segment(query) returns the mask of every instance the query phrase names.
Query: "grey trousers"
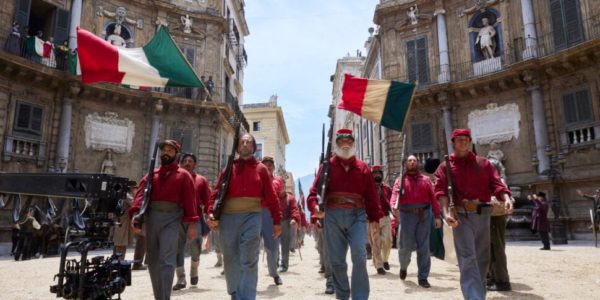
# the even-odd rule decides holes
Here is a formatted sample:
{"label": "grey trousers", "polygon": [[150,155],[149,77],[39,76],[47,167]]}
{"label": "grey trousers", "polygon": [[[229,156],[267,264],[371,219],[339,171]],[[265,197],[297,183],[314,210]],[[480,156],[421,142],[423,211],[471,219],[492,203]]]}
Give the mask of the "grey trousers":
{"label": "grey trousers", "polygon": [[281,227],[282,231],[281,236],[281,261],[280,266],[285,269],[287,269],[289,265],[289,258],[291,235],[291,230],[290,219],[286,219],[288,220],[282,220],[281,223]]}
{"label": "grey trousers", "polygon": [[507,267],[507,261],[505,251],[505,238],[506,216],[492,216],[490,225],[491,233],[491,251],[490,277],[494,282],[501,283],[510,283]]}
{"label": "grey trousers", "polygon": [[183,213],[182,211],[174,212],[160,212],[149,208],[147,215],[146,230],[147,228],[146,243],[146,253],[148,265],[154,296],[156,300],[166,300],[170,299],[172,285],[173,283],[179,237],[179,230]]}
{"label": "grey trousers", "polygon": [[464,299],[473,300],[484,300],[486,292],[486,277],[490,262],[491,251],[490,230],[490,219],[491,207],[484,207],[481,214],[473,213],[466,214],[460,213],[458,215],[460,225],[453,230],[456,253],[459,265],[461,289]]}

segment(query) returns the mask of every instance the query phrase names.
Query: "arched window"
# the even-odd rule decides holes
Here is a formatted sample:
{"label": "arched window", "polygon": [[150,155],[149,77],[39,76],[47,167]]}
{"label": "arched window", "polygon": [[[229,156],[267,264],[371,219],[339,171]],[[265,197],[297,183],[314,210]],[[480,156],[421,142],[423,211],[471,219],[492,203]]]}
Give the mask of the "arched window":
{"label": "arched window", "polygon": [[473,63],[481,61],[486,59],[491,58],[489,54],[486,55],[485,51],[489,51],[489,49],[484,49],[486,45],[489,45],[493,53],[492,57],[498,57],[503,54],[503,46],[502,25],[500,21],[500,13],[494,9],[489,8],[482,12],[479,11],[473,15],[469,21],[469,28],[471,29],[469,33],[471,59]]}

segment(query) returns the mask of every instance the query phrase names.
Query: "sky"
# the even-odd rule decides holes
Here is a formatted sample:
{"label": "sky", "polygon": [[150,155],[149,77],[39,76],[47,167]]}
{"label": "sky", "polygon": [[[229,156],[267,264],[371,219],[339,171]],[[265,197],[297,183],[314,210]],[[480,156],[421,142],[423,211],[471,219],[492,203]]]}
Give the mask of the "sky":
{"label": "sky", "polygon": [[[372,23],[375,8],[379,0],[254,0],[246,2],[245,12],[250,34],[245,39],[245,47],[248,54],[248,64],[245,71],[244,86],[244,103],[267,102],[272,94],[278,95],[278,105],[282,107],[290,141],[286,149],[286,169],[292,172],[296,178],[315,173],[321,151],[321,132],[323,123],[329,124],[326,112],[332,100],[332,84],[329,77],[335,73],[336,61],[349,53],[354,57],[358,48],[365,56],[364,43],[369,36],[368,28],[376,26]],[[302,181],[304,191],[307,195],[309,186]]]}

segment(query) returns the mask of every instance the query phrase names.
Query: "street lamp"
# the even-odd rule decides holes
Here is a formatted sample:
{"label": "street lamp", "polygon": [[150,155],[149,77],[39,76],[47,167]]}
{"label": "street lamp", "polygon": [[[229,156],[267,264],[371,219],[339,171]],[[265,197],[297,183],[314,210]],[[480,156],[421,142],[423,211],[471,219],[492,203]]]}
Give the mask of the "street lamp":
{"label": "street lamp", "polygon": [[560,189],[558,180],[562,180],[562,176],[561,171],[566,161],[566,156],[561,152],[557,156],[549,144],[547,145],[545,149],[545,153],[548,157],[550,161],[549,169],[542,171],[541,174],[546,176],[551,180],[552,190],[551,208],[553,212],[554,216],[551,226],[553,244],[567,244],[566,228],[564,224],[560,219]]}

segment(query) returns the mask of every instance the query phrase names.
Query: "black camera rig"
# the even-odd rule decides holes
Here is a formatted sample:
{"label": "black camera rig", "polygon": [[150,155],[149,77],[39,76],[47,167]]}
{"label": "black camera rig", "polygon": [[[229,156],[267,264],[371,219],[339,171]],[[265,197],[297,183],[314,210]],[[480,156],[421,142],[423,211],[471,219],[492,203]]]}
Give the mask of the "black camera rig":
{"label": "black camera rig", "polygon": [[[58,284],[50,287],[50,292],[65,299],[112,299],[115,294],[119,299],[126,286],[131,285],[131,261],[122,261],[115,255],[108,257],[98,256],[88,259],[88,251],[96,249],[110,247],[112,243],[108,241],[111,227],[115,225],[115,217],[123,213],[122,204],[127,195],[127,178],[104,174],[56,173],[0,173],[0,193],[9,195],[8,199],[15,199],[13,205],[13,219],[20,214],[20,198],[13,195],[25,195],[73,199],[73,210],[70,217],[73,225],[68,228],[66,234],[70,241],[61,247],[61,255],[59,271],[55,276],[58,280]],[[83,213],[79,211],[77,199],[85,199],[88,207]],[[80,260],[66,258],[70,250],[75,250],[81,254]]]}

